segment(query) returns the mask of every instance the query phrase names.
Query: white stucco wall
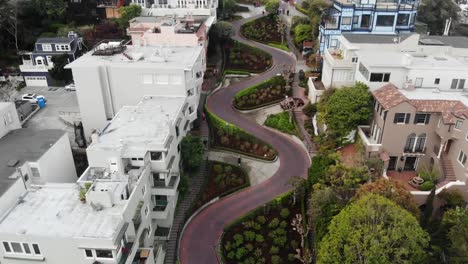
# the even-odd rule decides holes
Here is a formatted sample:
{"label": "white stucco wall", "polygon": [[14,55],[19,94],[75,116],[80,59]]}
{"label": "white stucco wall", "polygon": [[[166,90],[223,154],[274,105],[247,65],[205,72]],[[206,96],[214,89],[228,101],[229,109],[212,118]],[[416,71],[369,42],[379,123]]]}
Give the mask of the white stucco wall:
{"label": "white stucco wall", "polygon": [[0,102],[0,138],[1,138],[10,131],[12,130],[21,128],[21,124],[17,113],[16,108],[14,103],[6,102]]}

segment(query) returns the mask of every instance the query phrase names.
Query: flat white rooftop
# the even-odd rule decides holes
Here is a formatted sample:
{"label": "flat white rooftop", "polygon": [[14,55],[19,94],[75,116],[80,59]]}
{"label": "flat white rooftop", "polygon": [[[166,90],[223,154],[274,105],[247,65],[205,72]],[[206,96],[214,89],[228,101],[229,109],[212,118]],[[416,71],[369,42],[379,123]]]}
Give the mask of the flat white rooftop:
{"label": "flat white rooftop", "polygon": [[394,51],[357,51],[361,62],[368,67],[397,67],[421,69],[429,68],[430,69],[445,69],[464,70],[468,70],[468,58],[464,57],[455,57],[445,54],[436,54],[418,53]]}
{"label": "flat white rooftop", "polygon": [[468,106],[468,93],[461,91],[440,91],[436,89],[432,89],[416,88],[418,89],[411,90],[399,89],[400,92],[406,97],[411,100],[445,100],[458,101],[462,102],[466,106]]}
{"label": "flat white rooftop", "polygon": [[85,67],[100,65],[115,65],[133,67],[150,68],[155,70],[172,69],[190,69],[194,66],[197,59],[202,52],[203,47],[197,46],[181,46],[177,47],[173,46],[158,47],[146,46],[141,47],[137,46],[127,45],[125,51],[111,55],[94,55],[92,50],[66,66],[66,68]]}
{"label": "flat white rooftop", "polygon": [[112,239],[117,232],[122,220],[122,214],[124,209],[124,205],[115,204],[112,208],[104,208],[100,211],[94,211],[90,205],[82,203],[79,199],[79,192],[76,184],[48,184],[41,188],[28,191],[25,196],[23,202],[17,204],[0,223],[0,233],[54,237],[68,237],[91,238]]}
{"label": "flat white rooftop", "polygon": [[121,109],[105,129],[101,132],[98,142],[93,143],[88,147],[88,151],[97,149],[106,150],[122,150],[123,154],[130,152],[136,152],[140,149],[145,151],[154,148],[162,148],[170,133],[170,127],[177,121],[176,118],[182,110],[186,97],[169,97],[147,96],[136,106],[126,106]]}

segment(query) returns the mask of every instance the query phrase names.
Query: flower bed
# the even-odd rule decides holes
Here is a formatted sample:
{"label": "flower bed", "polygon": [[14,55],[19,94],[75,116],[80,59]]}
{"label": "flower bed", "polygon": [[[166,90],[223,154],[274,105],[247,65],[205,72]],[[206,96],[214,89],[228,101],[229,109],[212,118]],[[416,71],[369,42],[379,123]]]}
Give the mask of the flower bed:
{"label": "flower bed", "polygon": [[241,34],[245,37],[259,42],[266,43],[281,44],[282,41],[280,32],[278,30],[278,23],[279,17],[272,15],[268,15],[246,23],[241,27]]}
{"label": "flower bed", "polygon": [[271,161],[276,159],[277,155],[276,151],[270,145],[248,133],[240,128],[221,119],[213,113],[206,111],[211,131],[211,143],[214,148],[224,149],[257,158]]}
{"label": "flower bed", "polygon": [[239,92],[235,96],[234,101],[234,105],[236,109],[243,110],[249,110],[269,105],[280,101],[284,99],[286,95],[291,95],[293,89],[286,89],[286,83],[285,79],[281,76],[277,76],[258,84],[245,89]]}
{"label": "flower bed", "polygon": [[298,135],[299,133],[298,129],[295,123],[295,119],[293,117],[292,122],[293,123],[289,122],[290,116],[289,112],[281,112],[281,113],[270,115],[266,119],[264,124],[269,127],[276,129],[284,133],[286,133],[292,135]]}
{"label": "flower bed", "polygon": [[197,209],[211,200],[217,197],[222,197],[230,194],[236,191],[250,186],[249,178],[245,171],[240,167],[220,162],[211,162],[209,169],[209,172],[204,184],[203,190],[194,205],[193,211]]}
{"label": "flower bed", "polygon": [[226,54],[226,69],[235,70],[243,70],[258,73],[266,71],[272,64],[272,58],[270,54],[266,52],[252,46],[241,43],[236,41],[233,41],[228,44],[224,46]]}
{"label": "flower bed", "polygon": [[296,214],[301,214],[300,201],[293,205],[291,193],[287,195],[277,198],[263,207],[258,208],[244,216],[225,228],[219,247],[221,255],[225,264],[243,263],[267,263],[271,264],[288,263],[292,264],[301,262],[294,257],[302,239],[291,226],[292,221]]}

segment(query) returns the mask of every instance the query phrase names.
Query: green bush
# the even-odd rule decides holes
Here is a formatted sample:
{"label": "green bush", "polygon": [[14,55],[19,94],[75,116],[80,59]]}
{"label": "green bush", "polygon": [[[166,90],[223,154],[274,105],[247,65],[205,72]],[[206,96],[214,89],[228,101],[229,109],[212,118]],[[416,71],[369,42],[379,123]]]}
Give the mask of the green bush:
{"label": "green bush", "polygon": [[245,248],[246,248],[248,252],[249,252],[253,251],[254,247],[251,243],[247,243],[249,244],[246,244]]}
{"label": "green bush", "polygon": [[280,222],[278,218],[275,218],[271,220],[268,226],[268,227],[272,229],[276,228],[279,224],[279,222]]}
{"label": "green bush", "polygon": [[237,254],[233,251],[229,251],[227,255],[228,258],[230,259],[234,259],[236,255]]}
{"label": "green bush", "polygon": [[235,255],[236,255],[236,259],[239,260],[241,259],[248,254],[248,252],[246,248],[242,247],[241,247],[239,248],[238,248]]}
{"label": "green bush", "polygon": [[269,127],[274,128],[282,132],[293,135],[296,135],[296,128],[294,122],[294,118],[291,123],[290,121],[289,123],[289,112],[282,112],[278,114],[269,115],[265,121],[265,125]]}
{"label": "green bush", "polygon": [[283,208],[280,212],[280,216],[284,219],[288,218],[288,217],[290,214],[290,212],[288,208]]}
{"label": "green bush", "polygon": [[279,252],[279,248],[276,246],[272,246],[270,249],[269,253],[273,255],[274,254],[280,253]]}
{"label": "green bush", "polygon": [[216,164],[213,166],[213,170],[218,174],[221,174],[223,171],[223,166],[220,164]]}
{"label": "green bush", "polygon": [[244,231],[244,237],[246,241],[254,241],[256,236],[255,232],[251,231]]}
{"label": "green bush", "polygon": [[281,44],[272,43],[268,43],[268,47],[269,46],[280,49],[286,51],[288,51],[289,53],[290,50],[288,46]]}
{"label": "green bush", "polygon": [[232,237],[234,238],[236,247],[237,247],[244,243],[244,240],[242,235],[240,234],[236,234]]}
{"label": "green bush", "polygon": [[256,216],[258,217],[256,218],[258,223],[262,224],[262,225],[266,223],[266,217],[262,215],[258,215],[260,216]]}
{"label": "green bush", "polygon": [[316,114],[317,110],[317,104],[315,103],[313,104],[309,102],[302,110],[305,115],[309,117],[311,117]]}
{"label": "green bush", "polygon": [[295,258],[295,254],[289,253],[288,256],[288,261],[291,262],[295,261],[296,257]]}
{"label": "green bush", "polygon": [[291,249],[294,251],[298,248],[299,244],[296,240],[292,240],[290,241]]}
{"label": "green bush", "polygon": [[257,233],[255,240],[256,242],[260,243],[264,242],[264,237],[262,235],[258,234]]}
{"label": "green bush", "polygon": [[423,191],[429,191],[434,188],[435,184],[431,181],[426,181],[420,185],[420,190]]}
{"label": "green bush", "polygon": [[279,226],[282,228],[286,228],[288,225],[288,223],[287,222],[283,220],[284,221],[281,221]]}
{"label": "green bush", "polygon": [[313,185],[325,179],[326,173],[328,169],[330,166],[335,164],[335,161],[331,158],[326,155],[319,155],[321,154],[314,156],[312,159],[312,164],[308,171],[308,179],[311,185]]}
{"label": "green bush", "polygon": [[282,260],[280,256],[276,255],[272,255],[271,258],[271,264],[281,264],[282,262]]}

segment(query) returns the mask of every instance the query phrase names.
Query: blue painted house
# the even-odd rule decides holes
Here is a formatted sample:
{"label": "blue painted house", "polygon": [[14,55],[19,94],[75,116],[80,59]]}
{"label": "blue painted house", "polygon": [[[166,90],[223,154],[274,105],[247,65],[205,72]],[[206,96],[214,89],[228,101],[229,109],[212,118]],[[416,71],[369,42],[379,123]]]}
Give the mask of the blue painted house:
{"label": "blue painted house", "polygon": [[333,0],[333,6],[324,11],[319,29],[320,53],[326,49],[336,47],[338,42],[337,37],[343,33],[376,34],[395,35],[402,33],[414,31],[417,12],[419,4],[419,0]]}
{"label": "blue painted house", "polygon": [[53,84],[53,80],[47,71],[53,67],[52,57],[56,55],[67,54],[70,63],[83,54],[85,47],[81,38],[74,32],[69,32],[68,37],[40,38],[36,40],[34,51],[21,53],[23,61],[23,63],[20,67],[21,72],[25,80],[27,86],[50,86]]}

